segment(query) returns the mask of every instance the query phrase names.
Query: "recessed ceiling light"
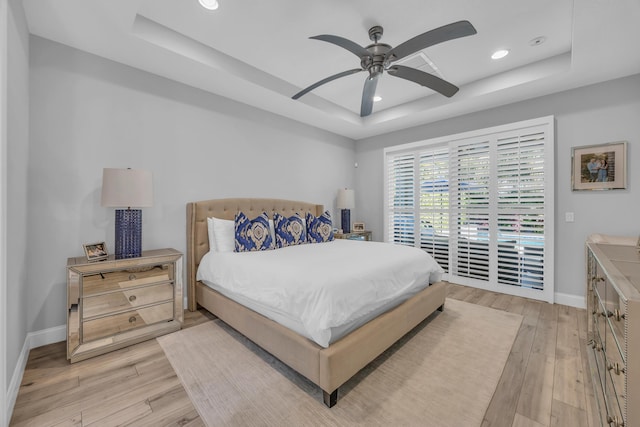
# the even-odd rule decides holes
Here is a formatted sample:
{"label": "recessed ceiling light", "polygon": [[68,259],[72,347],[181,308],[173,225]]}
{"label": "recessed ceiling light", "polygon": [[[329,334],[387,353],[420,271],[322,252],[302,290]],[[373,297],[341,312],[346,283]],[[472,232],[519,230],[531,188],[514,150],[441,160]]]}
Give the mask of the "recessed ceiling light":
{"label": "recessed ceiling light", "polygon": [[374,96],[373,100],[374,102],[378,102],[382,100],[382,97],[380,96],[376,96],[378,95]]}
{"label": "recessed ceiling light", "polygon": [[199,0],[199,2],[201,5],[203,7],[209,10],[216,10],[219,6],[218,1],[216,0]]}
{"label": "recessed ceiling light", "polygon": [[492,59],[499,59],[503,58],[509,54],[509,50],[503,49],[502,50],[498,50],[494,52],[491,56]]}

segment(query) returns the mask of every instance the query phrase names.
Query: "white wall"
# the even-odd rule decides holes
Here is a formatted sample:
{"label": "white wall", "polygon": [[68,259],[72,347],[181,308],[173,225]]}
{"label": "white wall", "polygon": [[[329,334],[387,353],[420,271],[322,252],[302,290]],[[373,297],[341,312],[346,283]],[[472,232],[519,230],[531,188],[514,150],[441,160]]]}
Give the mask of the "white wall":
{"label": "white wall", "polygon": [[[528,119],[551,115],[556,118],[555,257],[555,287],[559,302],[575,305],[583,304],[584,288],[584,242],[589,233],[600,233],[636,236],[640,234],[640,176],[636,167],[640,162],[640,74],[629,77],[509,105],[363,140],[356,141],[356,160],[359,166],[356,173],[357,210],[363,213],[360,217],[374,233],[374,238],[381,241],[383,234],[383,147],[417,141]],[[628,186],[627,190],[579,192],[571,192],[571,147],[612,142],[622,140],[629,141],[628,166]],[[575,223],[565,223],[565,212],[575,212]]]}
{"label": "white wall", "polygon": [[334,212],[337,188],[353,186],[355,150],[353,141],[180,84],[40,38],[31,36],[29,191],[29,220],[28,258],[35,267],[29,270],[27,280],[29,305],[28,329],[34,331],[65,324],[65,267],[67,257],[82,255],[82,243],[107,241],[107,248],[114,248],[114,210],[100,207],[101,176],[103,167],[132,167],[152,170],[154,177],[154,207],[143,209],[143,249],[170,247],[186,251],[186,202],[227,197],[269,197],[318,202]]}
{"label": "white wall", "polygon": [[7,390],[8,410],[12,408],[21,377],[15,373],[21,373],[24,362],[22,349],[27,335],[27,313],[29,306],[27,299],[26,280],[29,259],[27,255],[27,204],[29,129],[29,36],[21,0],[8,0],[7,41],[6,132],[7,137],[6,158],[2,165],[3,182],[6,178],[6,217],[7,225],[3,239],[6,245],[5,271],[7,307],[0,307],[7,319],[6,378],[3,382],[4,390]]}

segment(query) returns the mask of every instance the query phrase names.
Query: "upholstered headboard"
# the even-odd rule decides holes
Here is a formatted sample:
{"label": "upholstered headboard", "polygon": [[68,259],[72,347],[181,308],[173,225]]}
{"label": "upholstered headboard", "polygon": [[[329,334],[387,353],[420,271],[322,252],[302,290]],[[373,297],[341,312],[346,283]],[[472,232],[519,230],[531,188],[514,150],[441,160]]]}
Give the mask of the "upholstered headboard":
{"label": "upholstered headboard", "polygon": [[258,198],[230,198],[191,202],[187,204],[187,264],[188,304],[189,310],[194,311],[198,307],[195,298],[196,274],[200,260],[209,250],[207,222],[207,217],[214,217],[233,220],[237,212],[241,211],[251,218],[265,212],[271,217],[275,211],[289,217],[297,212],[303,215],[309,212],[317,216],[323,213],[324,206],[305,202],[278,199]]}

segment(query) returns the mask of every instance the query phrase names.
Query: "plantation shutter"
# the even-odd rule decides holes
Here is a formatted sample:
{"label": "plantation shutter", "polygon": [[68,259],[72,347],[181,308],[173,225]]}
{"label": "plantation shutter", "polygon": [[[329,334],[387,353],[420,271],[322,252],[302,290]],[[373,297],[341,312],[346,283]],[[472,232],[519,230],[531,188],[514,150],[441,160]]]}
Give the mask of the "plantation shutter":
{"label": "plantation shutter", "polygon": [[452,149],[452,165],[450,177],[452,184],[452,219],[455,226],[451,241],[454,249],[452,253],[456,255],[452,261],[455,267],[452,272],[458,276],[484,280],[489,280],[489,249],[490,169],[490,144],[488,140],[472,140],[455,145]]}
{"label": "plantation shutter", "polygon": [[449,191],[449,151],[447,146],[420,151],[419,160],[420,192],[419,196],[420,204],[419,208],[420,242],[419,247],[429,252],[445,271],[449,271]]}
{"label": "plantation shutter", "polygon": [[445,271],[445,280],[502,292],[553,302],[553,186],[554,178],[553,117],[548,117],[385,149],[386,170],[385,193],[385,241],[419,247],[432,255]]}
{"label": "plantation shutter", "polygon": [[416,244],[415,222],[416,196],[416,189],[415,154],[405,154],[403,155],[395,156],[388,161],[388,204],[387,209],[390,216],[388,234],[391,242],[412,246]]}
{"label": "plantation shutter", "polygon": [[521,135],[504,135],[497,139],[497,221],[499,239],[498,244],[498,282],[503,284],[543,289],[544,283],[544,244],[545,210],[545,144],[544,131]]}

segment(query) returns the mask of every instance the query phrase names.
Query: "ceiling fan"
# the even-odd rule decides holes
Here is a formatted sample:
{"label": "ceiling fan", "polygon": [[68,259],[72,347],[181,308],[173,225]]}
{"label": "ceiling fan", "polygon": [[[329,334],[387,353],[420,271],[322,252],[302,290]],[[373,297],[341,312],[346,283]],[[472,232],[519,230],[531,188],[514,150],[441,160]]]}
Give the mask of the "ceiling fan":
{"label": "ceiling fan", "polygon": [[328,77],[313,84],[294,95],[292,99],[297,99],[318,87],[339,78],[363,71],[368,71],[369,75],[365,81],[361,105],[361,118],[370,115],[373,107],[373,101],[379,76],[385,71],[390,75],[414,82],[438,92],[447,97],[453,96],[460,88],[434,75],[412,68],[400,65],[393,65],[394,62],[425,48],[450,40],[476,34],[476,30],[470,22],[462,20],[429,31],[419,35],[393,48],[389,45],[379,42],[384,30],[381,26],[375,26],[369,29],[369,37],[374,43],[364,48],[353,41],[334,35],[320,35],[309,38],[319,40],[335,44],[351,52],[360,58],[360,68],[348,70]]}

